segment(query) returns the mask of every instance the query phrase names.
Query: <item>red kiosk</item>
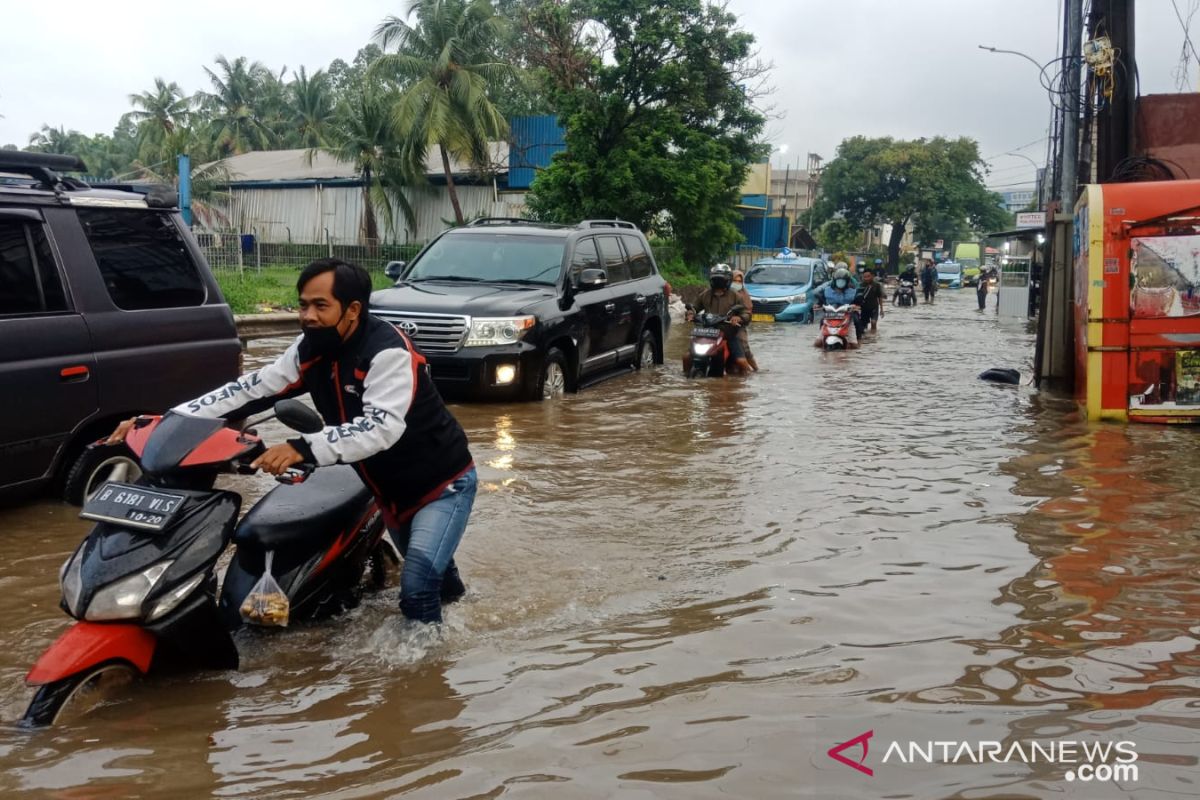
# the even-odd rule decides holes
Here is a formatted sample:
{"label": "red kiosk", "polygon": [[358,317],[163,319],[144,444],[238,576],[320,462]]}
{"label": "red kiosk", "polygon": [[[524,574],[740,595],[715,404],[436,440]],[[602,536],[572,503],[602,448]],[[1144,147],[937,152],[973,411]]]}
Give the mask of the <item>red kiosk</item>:
{"label": "red kiosk", "polygon": [[1175,181],[1089,185],[1077,203],[1074,214],[1076,399],[1086,408],[1088,418],[1159,423],[1200,423],[1200,180]]}

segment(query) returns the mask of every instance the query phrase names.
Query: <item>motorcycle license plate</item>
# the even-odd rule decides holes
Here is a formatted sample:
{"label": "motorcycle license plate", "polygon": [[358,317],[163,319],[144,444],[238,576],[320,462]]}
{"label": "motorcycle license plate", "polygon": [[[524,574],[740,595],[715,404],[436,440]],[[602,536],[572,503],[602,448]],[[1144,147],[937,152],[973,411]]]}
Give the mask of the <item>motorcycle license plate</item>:
{"label": "motorcycle license plate", "polygon": [[151,531],[161,531],[170,521],[183,504],[184,496],[152,490],[139,486],[115,482],[105,483],[84,505],[79,517],[96,521],[101,521]]}
{"label": "motorcycle license plate", "polygon": [[752,322],[774,322],[776,317],[772,314],[758,313],[752,313]]}
{"label": "motorcycle license plate", "polygon": [[719,329],[713,328],[697,328],[692,331],[692,336],[696,338],[716,338],[721,335]]}

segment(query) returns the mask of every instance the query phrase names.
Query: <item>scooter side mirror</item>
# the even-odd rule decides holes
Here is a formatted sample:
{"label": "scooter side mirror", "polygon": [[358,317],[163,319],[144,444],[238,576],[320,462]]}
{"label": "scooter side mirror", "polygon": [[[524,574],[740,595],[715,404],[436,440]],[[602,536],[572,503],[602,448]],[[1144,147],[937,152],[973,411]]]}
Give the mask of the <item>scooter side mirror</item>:
{"label": "scooter side mirror", "polygon": [[275,415],[285,426],[302,433],[315,433],[321,431],[324,426],[322,418],[313,410],[298,400],[288,398],[277,402],[274,406]]}

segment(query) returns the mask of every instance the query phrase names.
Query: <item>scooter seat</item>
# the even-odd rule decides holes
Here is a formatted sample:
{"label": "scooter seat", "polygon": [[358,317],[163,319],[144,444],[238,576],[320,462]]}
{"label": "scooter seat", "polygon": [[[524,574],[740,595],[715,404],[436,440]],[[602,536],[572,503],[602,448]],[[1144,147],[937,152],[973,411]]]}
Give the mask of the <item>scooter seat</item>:
{"label": "scooter seat", "polygon": [[319,548],[332,541],[342,532],[362,519],[373,499],[371,492],[362,482],[353,468],[344,464],[316,469],[302,484],[280,484],[273,489],[244,516],[234,535],[234,542],[261,548],[265,551],[280,548]]}

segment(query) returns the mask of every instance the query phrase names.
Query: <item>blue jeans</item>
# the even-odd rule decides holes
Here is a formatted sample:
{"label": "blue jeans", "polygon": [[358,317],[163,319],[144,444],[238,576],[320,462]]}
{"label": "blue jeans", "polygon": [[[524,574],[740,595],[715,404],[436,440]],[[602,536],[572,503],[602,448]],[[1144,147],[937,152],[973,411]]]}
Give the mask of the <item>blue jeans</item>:
{"label": "blue jeans", "polygon": [[404,559],[401,577],[400,609],[406,618],[420,622],[433,623],[442,621],[441,604],[459,599],[465,591],[454,562],[453,555],[464,533],[476,494],[477,484],[477,470],[473,467],[454,481],[437,499],[422,507],[403,527],[388,529],[395,544]]}

